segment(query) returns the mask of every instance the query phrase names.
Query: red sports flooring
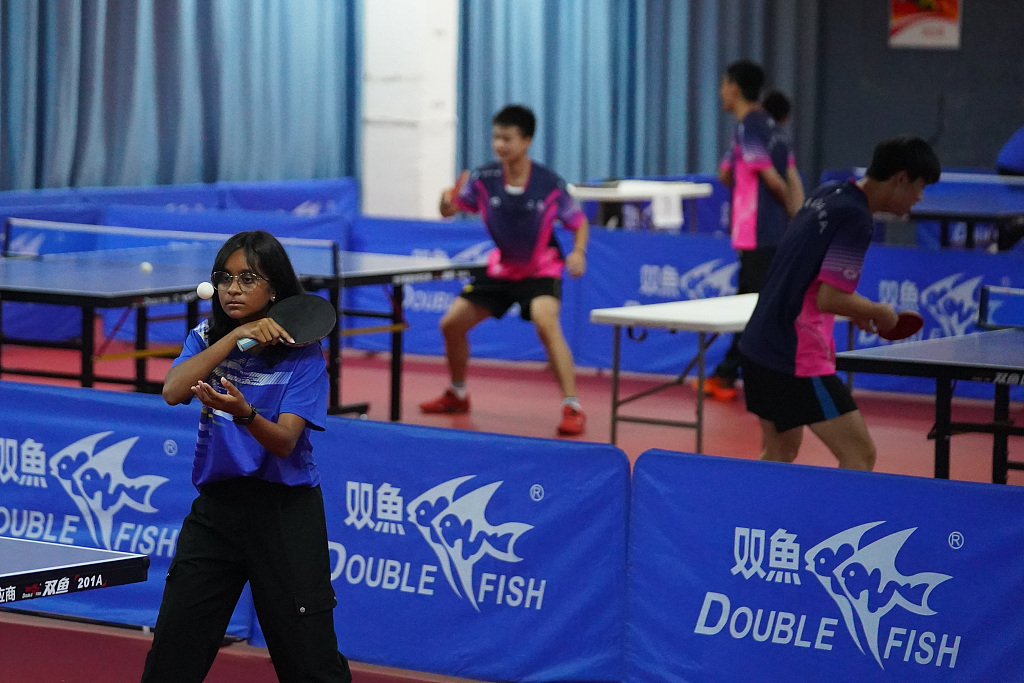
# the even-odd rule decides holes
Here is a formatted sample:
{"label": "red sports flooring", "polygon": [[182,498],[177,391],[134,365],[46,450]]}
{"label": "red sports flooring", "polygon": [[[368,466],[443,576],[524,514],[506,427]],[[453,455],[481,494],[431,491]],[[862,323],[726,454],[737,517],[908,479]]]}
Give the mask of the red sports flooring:
{"label": "red sports flooring", "polygon": [[[439,393],[447,384],[446,370],[441,358],[406,357],[403,398],[403,423],[537,437],[553,438],[562,406],[553,376],[543,364],[473,361],[468,385],[473,410],[467,416],[421,416],[416,404]],[[0,641],[3,645],[0,681],[14,683],[116,683],[138,680],[150,636],[136,631],[0,612]],[[933,442],[925,438],[933,422],[933,403],[930,397],[854,392],[879,451],[876,471],[926,477],[933,475]],[[704,452],[725,457],[756,458],[760,450],[758,420],[744,411],[742,399],[730,404],[706,401]],[[388,412],[388,356],[349,351],[344,355],[343,400],[371,402],[369,419],[385,420]],[[276,681],[266,650],[236,643],[222,649],[207,680],[211,683],[260,683]],[[689,452],[695,447],[692,429],[620,423],[618,445],[632,461],[650,447]],[[589,421],[583,441],[608,442],[611,394],[609,373],[581,370],[577,388]],[[991,438],[977,433],[953,437],[950,478],[967,481],[991,481]],[[627,406],[622,413],[674,419],[693,419],[694,391],[680,386]],[[9,348],[2,355],[5,367],[77,367],[75,353],[56,350],[43,351]],[[455,679],[353,663],[355,681],[366,683],[450,681]],[[808,431],[797,463],[834,467],[831,454]],[[955,400],[954,420],[990,420],[990,405],[983,401]],[[626,376],[621,391],[630,394],[665,380],[661,377]],[[103,374],[130,373],[130,361],[108,361],[102,367]],[[1010,460],[1024,461],[1024,440],[1010,439]],[[160,379],[170,361],[152,361],[151,379]],[[1012,403],[1010,417],[1024,423],[1024,405]],[[1010,471],[1010,484],[1024,486],[1024,471]],[[25,381],[18,376],[4,375],[5,380]]]}

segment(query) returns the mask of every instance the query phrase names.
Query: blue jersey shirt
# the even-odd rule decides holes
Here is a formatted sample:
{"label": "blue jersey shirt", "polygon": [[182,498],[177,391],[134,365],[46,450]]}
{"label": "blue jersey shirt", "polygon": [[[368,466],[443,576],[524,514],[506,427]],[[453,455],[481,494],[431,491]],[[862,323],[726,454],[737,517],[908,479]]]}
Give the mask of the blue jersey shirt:
{"label": "blue jersey shirt", "polygon": [[865,194],[853,180],[840,183],[825,183],[811,194],[794,217],[779,246],[768,272],[753,314],[742,334],[740,348],[744,355],[762,366],[799,377],[820,376],[835,373],[834,315],[820,312],[815,301],[822,282],[848,293],[855,291],[860,279],[865,254],[870,244],[874,225]]}
{"label": "blue jersey shirt", "polygon": [[[281,413],[292,413],[306,420],[307,424],[291,454],[286,458],[280,458],[264,448],[254,439],[245,426],[235,425],[231,415],[204,406],[201,415],[193,465],[192,482],[196,487],[236,477],[252,477],[290,486],[317,486],[321,479],[313,457],[309,436],[311,428],[322,431],[327,420],[328,382],[325,359],[318,344],[292,349],[272,367],[259,355],[233,349],[206,381],[216,388],[221,389],[219,377],[225,377],[236,386],[250,404],[265,418],[275,422]],[[187,337],[181,353],[171,366],[177,365],[208,348],[209,323],[205,319]]]}

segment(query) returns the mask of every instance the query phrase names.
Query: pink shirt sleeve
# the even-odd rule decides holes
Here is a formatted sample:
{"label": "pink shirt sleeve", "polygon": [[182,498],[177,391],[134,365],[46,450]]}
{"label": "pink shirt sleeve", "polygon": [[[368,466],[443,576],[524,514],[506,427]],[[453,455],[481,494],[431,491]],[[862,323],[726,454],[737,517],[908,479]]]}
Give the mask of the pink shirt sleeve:
{"label": "pink shirt sleeve", "polygon": [[866,252],[869,245],[872,229],[871,225],[863,226],[859,222],[855,224],[847,223],[838,229],[824,256],[817,280],[827,283],[846,293],[853,293],[858,285],[862,272]]}

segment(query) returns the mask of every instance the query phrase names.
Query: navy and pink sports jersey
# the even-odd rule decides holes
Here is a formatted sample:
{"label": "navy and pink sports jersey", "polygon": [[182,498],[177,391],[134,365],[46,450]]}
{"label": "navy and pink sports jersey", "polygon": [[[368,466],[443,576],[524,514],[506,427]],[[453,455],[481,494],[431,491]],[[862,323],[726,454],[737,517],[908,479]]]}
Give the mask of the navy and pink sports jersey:
{"label": "navy and pink sports jersey", "polygon": [[454,200],[462,211],[480,213],[497,248],[489,256],[488,275],[494,278],[516,280],[534,277],[561,277],[564,261],[562,252],[554,236],[555,221],[560,220],[567,229],[576,230],[584,223],[585,216],[576,200],[569,194],[563,180],[550,169],[533,161],[529,178],[521,193],[507,189],[501,163],[493,162],[477,168]]}
{"label": "navy and pink sports jersey", "polygon": [[860,279],[865,255],[870,244],[874,225],[865,194],[853,180],[840,183],[828,183],[818,188],[805,202],[792,221],[777,250],[751,319],[743,332],[740,347],[744,355],[762,366],[799,377],[830,375],[835,372],[834,314],[820,312],[815,303],[822,281],[848,293],[855,291]]}
{"label": "navy and pink sports jersey", "polygon": [[761,109],[753,109],[736,126],[731,147],[722,160],[720,167],[731,171],[733,179],[731,210],[731,235],[733,247],[738,250],[752,250],[757,248],[777,246],[789,220],[785,207],[761,181],[760,171],[772,166],[785,179],[788,166],[795,166],[795,161],[786,137],[767,113]]}

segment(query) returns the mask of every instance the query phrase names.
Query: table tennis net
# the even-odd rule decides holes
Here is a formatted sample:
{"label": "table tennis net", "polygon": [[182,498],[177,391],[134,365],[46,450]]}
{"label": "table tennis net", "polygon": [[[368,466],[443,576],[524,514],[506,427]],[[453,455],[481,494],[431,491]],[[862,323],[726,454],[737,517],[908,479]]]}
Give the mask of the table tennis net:
{"label": "table tennis net", "polygon": [[985,329],[1024,328],[1024,289],[1008,287],[990,286],[981,287],[979,302],[979,317],[977,327]]}
{"label": "table tennis net", "polygon": [[[213,264],[219,250],[230,234],[107,226],[13,218],[8,218],[4,224],[0,254],[6,258],[26,258],[123,263],[137,265],[147,262],[153,265],[190,263]],[[298,271],[310,273],[337,274],[340,267],[340,250],[338,244],[331,240],[278,237]]]}

